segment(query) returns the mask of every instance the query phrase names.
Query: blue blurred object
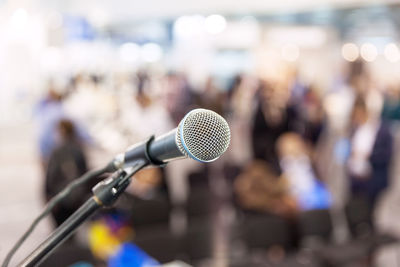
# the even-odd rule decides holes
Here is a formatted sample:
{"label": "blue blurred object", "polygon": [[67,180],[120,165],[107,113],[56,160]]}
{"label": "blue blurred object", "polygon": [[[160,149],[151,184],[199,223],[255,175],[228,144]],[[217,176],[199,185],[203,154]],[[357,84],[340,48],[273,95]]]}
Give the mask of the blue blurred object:
{"label": "blue blurred object", "polygon": [[52,101],[46,98],[39,102],[36,106],[34,111],[34,115],[37,120],[39,132],[38,136],[39,150],[41,158],[47,160],[52,152],[56,145],[56,140],[55,135],[57,124],[62,118],[65,118],[65,112],[62,106],[62,103],[58,101]]}
{"label": "blue blurred object", "polygon": [[158,266],[161,264],[155,260],[148,255],[136,245],[131,243],[122,244],[120,248],[114,256],[110,257],[108,264],[109,267],[124,267],[128,266],[131,267],[145,267]]}
{"label": "blue blurred object", "polygon": [[66,41],[87,41],[94,40],[96,36],[96,33],[94,29],[91,24],[90,24],[86,18],[78,16],[64,16],[64,21],[65,33]]}
{"label": "blue blurred object", "polygon": [[326,189],[324,184],[319,181],[315,181],[314,186],[311,191],[307,194],[304,194],[300,196],[299,203],[302,209],[304,210],[325,209],[329,209],[332,201],[331,196],[328,190]]}
{"label": "blue blurred object", "polygon": [[348,159],[350,155],[351,149],[350,139],[342,138],[335,143],[334,148],[334,156],[336,163],[340,164],[344,164]]}

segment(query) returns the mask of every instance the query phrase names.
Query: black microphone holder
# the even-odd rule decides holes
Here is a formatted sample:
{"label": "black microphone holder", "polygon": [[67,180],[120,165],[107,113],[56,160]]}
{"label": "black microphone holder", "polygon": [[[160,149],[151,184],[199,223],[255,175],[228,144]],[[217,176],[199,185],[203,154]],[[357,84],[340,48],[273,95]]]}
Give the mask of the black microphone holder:
{"label": "black microphone holder", "polygon": [[62,224],[43,242],[27,257],[17,266],[37,266],[41,262],[55,249],[64,241],[69,238],[82,223],[96,212],[100,208],[112,206],[130,183],[131,176],[146,165],[145,161],[139,162],[128,171],[122,170],[117,171],[113,175],[97,184],[93,189],[93,196],[90,198]]}
{"label": "black microphone holder", "polygon": [[153,136],[143,143],[144,148],[144,155],[140,157],[136,155],[134,163],[124,170],[121,169],[117,171],[112,175],[99,183],[92,189],[93,196],[90,198],[64,222],[56,230],[52,232],[48,238],[44,241],[28,256],[17,266],[29,267],[38,265],[54,250],[73,234],[80,225],[101,208],[111,207],[125,190],[130,183],[132,176],[138,171],[150,163],[157,165],[149,156],[148,151],[149,144],[154,140],[154,136]]}

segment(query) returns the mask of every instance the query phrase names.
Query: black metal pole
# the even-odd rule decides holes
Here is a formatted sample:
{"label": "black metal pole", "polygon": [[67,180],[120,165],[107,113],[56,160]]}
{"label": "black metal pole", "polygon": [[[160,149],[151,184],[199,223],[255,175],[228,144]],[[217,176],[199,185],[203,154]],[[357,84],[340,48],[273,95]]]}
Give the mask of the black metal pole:
{"label": "black metal pole", "polygon": [[101,206],[96,202],[95,197],[92,197],[88,200],[74,213],[62,224],[42,243],[26,258],[18,266],[36,266],[42,261],[59,245],[74,233],[79,226],[87,219],[97,211]]}

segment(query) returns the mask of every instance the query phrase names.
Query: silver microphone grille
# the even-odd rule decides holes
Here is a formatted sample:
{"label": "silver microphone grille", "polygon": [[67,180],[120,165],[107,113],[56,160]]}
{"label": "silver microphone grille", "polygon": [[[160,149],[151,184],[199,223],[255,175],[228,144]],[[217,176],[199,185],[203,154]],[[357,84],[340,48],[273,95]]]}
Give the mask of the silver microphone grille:
{"label": "silver microphone grille", "polygon": [[203,162],[208,162],[216,160],[219,157],[227,150],[230,142],[230,130],[228,124],[223,117],[210,110],[202,109],[196,109],[189,112],[182,120],[179,124],[176,136],[176,142],[181,152],[186,155],[196,160]]}

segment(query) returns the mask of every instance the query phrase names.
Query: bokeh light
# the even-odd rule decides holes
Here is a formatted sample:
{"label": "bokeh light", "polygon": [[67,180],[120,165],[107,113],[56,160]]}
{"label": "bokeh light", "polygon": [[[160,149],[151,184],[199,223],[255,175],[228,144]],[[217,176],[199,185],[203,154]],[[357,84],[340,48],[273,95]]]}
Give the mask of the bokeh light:
{"label": "bokeh light", "polygon": [[218,34],[224,31],[226,27],[226,20],[223,16],[215,14],[216,15],[211,15],[206,18],[205,21],[205,28],[208,33],[213,34]]}
{"label": "bokeh light", "polygon": [[342,55],[345,60],[351,62],[356,61],[359,56],[359,50],[357,46],[353,43],[347,43],[342,46]]}
{"label": "bokeh light", "polygon": [[192,16],[182,16],[177,19],[176,20],[173,27],[174,34],[179,38],[190,38],[204,31],[204,23],[205,17],[204,17],[200,15],[194,15]]}
{"label": "bokeh light", "polygon": [[122,45],[121,45],[119,49],[119,56],[122,61],[131,63],[137,60],[139,60],[138,59],[140,55],[140,48],[137,44],[133,43],[126,43]]}
{"label": "bokeh light", "polygon": [[141,49],[141,57],[144,62],[150,62],[148,63],[155,62],[161,60],[163,53],[162,49],[158,44],[152,43],[146,43]]}
{"label": "bokeh light", "polygon": [[384,54],[386,59],[390,62],[396,62],[400,60],[400,53],[398,48],[396,44],[392,43],[390,43],[385,46]]}
{"label": "bokeh light", "polygon": [[362,58],[366,61],[369,62],[373,62],[376,58],[378,54],[376,46],[370,43],[364,43],[361,47],[360,53]]}

